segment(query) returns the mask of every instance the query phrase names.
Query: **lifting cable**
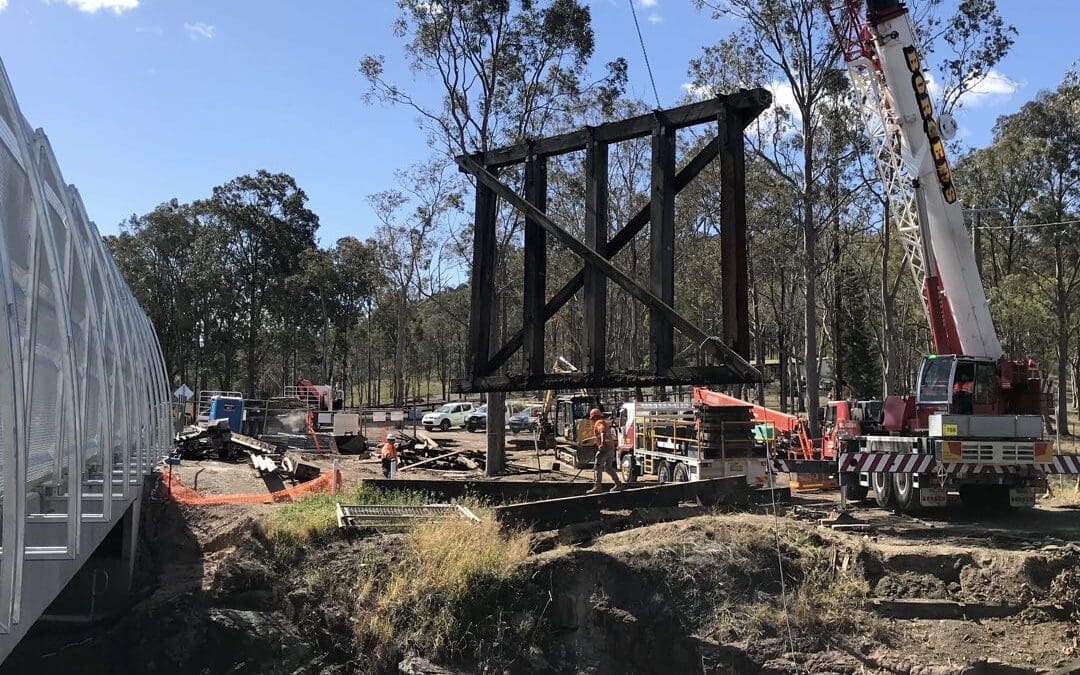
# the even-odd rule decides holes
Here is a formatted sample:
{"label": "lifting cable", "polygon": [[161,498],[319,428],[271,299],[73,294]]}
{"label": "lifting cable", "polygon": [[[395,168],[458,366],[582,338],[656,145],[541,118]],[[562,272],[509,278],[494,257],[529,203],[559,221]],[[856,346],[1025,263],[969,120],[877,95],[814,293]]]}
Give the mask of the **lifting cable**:
{"label": "lifting cable", "polygon": [[662,108],[650,63],[634,4],[635,0],[628,0],[632,14],[637,34],[644,58],[646,67],[654,94],[656,102],[657,110]]}
{"label": "lifting cable", "polygon": [[[788,643],[793,662],[795,659],[795,643],[790,618],[784,567],[780,537],[780,520],[776,498],[775,485],[776,472],[770,456],[769,445],[765,442],[765,459],[771,497],[771,507],[773,519],[773,527],[774,541],[778,564],[782,608],[787,633]],[[760,386],[764,387],[764,374],[760,373]]]}

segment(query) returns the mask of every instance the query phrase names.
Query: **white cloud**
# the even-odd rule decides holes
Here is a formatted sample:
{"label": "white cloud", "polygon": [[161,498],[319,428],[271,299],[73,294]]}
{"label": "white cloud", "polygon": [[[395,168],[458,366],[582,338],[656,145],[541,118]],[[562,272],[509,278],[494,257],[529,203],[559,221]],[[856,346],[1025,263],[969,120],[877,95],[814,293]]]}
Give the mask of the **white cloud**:
{"label": "white cloud", "polygon": [[8,0],[0,0],[0,11],[2,11],[6,8],[8,4]]}
{"label": "white cloud", "polygon": [[682,88],[693,100],[698,101],[713,97],[714,94],[711,86],[705,85],[697,85],[690,82],[686,82],[681,85]]}
{"label": "white cloud", "polygon": [[200,22],[194,23],[185,23],[184,27],[190,38],[194,40],[205,39],[212,39],[214,35],[215,26]]}
{"label": "white cloud", "polygon": [[658,0],[640,0],[640,5],[644,7],[654,7],[658,4]]}
{"label": "white cloud", "polygon": [[109,10],[118,15],[126,11],[138,8],[140,0],[66,0],[66,4],[86,13],[95,13],[101,10]]}
{"label": "white cloud", "polygon": [[801,119],[800,112],[790,83],[773,80],[765,88],[773,95],[773,107],[785,109],[791,115],[793,119]]}
{"label": "white cloud", "polygon": [[664,18],[657,13],[654,12],[649,15],[647,19],[650,23],[657,24],[664,22]]}
{"label": "white cloud", "polygon": [[1012,80],[998,71],[990,70],[986,75],[961,96],[961,102],[965,105],[977,106],[983,103],[988,99],[994,97],[1010,97],[1023,87],[1023,83]]}

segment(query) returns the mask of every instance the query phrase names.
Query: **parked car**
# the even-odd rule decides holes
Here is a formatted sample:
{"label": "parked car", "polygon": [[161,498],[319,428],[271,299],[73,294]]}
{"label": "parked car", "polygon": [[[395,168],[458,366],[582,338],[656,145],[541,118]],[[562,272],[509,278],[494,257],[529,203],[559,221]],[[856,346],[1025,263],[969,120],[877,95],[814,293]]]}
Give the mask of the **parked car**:
{"label": "parked car", "polygon": [[487,405],[485,404],[476,409],[467,416],[465,423],[465,429],[470,432],[474,432],[482,429],[486,429],[487,414]]}
{"label": "parked car", "polygon": [[464,427],[467,416],[474,410],[472,403],[459,402],[445,404],[436,411],[427,413],[422,417],[422,424],[426,430],[430,431],[437,426],[443,432],[454,426]]}
{"label": "parked car", "polygon": [[511,432],[515,434],[523,432],[532,432],[536,428],[541,410],[541,406],[530,406],[520,411],[509,418],[508,425]]}

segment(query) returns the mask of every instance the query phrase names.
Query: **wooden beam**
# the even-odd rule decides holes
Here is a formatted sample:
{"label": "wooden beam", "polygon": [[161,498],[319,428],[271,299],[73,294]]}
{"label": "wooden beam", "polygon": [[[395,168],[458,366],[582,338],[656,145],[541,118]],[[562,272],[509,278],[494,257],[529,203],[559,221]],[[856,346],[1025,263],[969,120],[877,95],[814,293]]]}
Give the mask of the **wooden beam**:
{"label": "wooden beam", "polygon": [[566,524],[585,521],[598,516],[602,510],[626,509],[640,507],[676,506],[683,501],[696,501],[704,505],[713,506],[724,504],[747,504],[751,502],[750,490],[743,475],[730,477],[638,487],[618,492],[607,492],[598,494],[557,498],[548,500],[498,506],[492,509],[493,516],[505,527],[532,527],[539,530],[556,528]]}
{"label": "wooden beam", "polygon": [[[585,167],[586,188],[585,233],[585,243],[595,251],[607,253],[608,225],[608,145],[594,140],[587,145]],[[585,370],[594,373],[606,372],[607,283],[604,275],[598,268],[586,266],[584,272],[584,343],[586,347],[586,359]]]}
{"label": "wooden beam", "polygon": [[541,376],[517,375],[494,375],[470,380],[466,379],[455,382],[454,387],[456,392],[468,394],[473,393],[502,391],[506,392],[553,389],[563,390],[648,387],[683,385],[725,385],[746,384],[748,379],[728,366],[676,366],[659,373],[648,371],[609,371],[599,375],[588,373],[548,373]]}
{"label": "wooden beam", "polygon": [[[676,136],[675,129],[661,123],[653,130],[652,141],[650,240],[650,291],[666,306],[674,306],[674,202],[675,148]],[[649,308],[652,366],[656,373],[672,366],[674,361],[674,330],[671,322],[659,306],[654,305]]]}
{"label": "wooden beam", "polygon": [[758,88],[751,90],[743,90],[704,101],[604,124],[588,129],[584,129],[492,150],[475,157],[485,167],[496,168],[523,162],[529,155],[552,156],[585,149],[591,139],[603,143],[610,143],[648,136],[652,131],[659,116],[664,124],[674,129],[683,128],[715,119],[722,111],[736,109],[742,112],[748,121],[753,119],[772,104],[772,95],[766,90]]}
{"label": "wooden beam", "polygon": [[[717,136],[700,149],[690,161],[677,174],[675,180],[675,188],[677,192],[689,185],[696,176],[719,155],[720,140]],[[651,203],[646,203],[608,243],[606,249],[606,257],[611,258],[615,256],[633,240],[650,221]],[[553,295],[544,307],[543,318],[545,322],[551,319],[584,285],[585,271],[581,270]],[[493,370],[502,367],[511,356],[522,347],[525,331],[524,327],[516,332],[490,360],[490,366]]]}
{"label": "wooden beam", "polygon": [[722,142],[720,151],[721,185],[720,211],[721,219],[721,270],[722,326],[724,342],[745,359],[749,359],[750,347],[748,262],[745,181],[745,155],[743,133],[744,123],[737,117],[721,116],[718,120]]}
{"label": "wooden beam", "polygon": [[[497,197],[490,187],[477,182],[476,188],[474,222],[474,239],[471,281],[471,303],[473,308],[491,308],[494,299],[496,251],[496,227]],[[465,371],[469,376],[480,377],[490,374],[492,370],[489,365],[490,352],[491,318],[486,312],[472,311],[470,317]]]}
{"label": "wooden beam", "polygon": [[[524,278],[522,328],[524,332],[523,351],[525,371],[530,374],[545,373],[545,322],[544,313],[546,293],[547,247],[546,234],[542,226],[533,219],[526,217],[524,231],[524,259],[523,268]],[[547,201],[547,159],[534,156],[525,163],[524,184],[526,199],[540,211],[546,211]],[[496,369],[502,363],[492,363]]]}
{"label": "wooden beam", "polygon": [[[476,177],[479,185],[484,183],[499,198],[504,200],[527,216],[533,218],[550,234],[563,245],[588,264],[599,268],[607,277],[649,308],[657,311],[667,323],[677,328],[685,335],[737,373],[747,378],[746,382],[756,381],[760,377],[756,369],[740,356],[719,341],[706,334],[666,303],[609,262],[606,258],[576,238],[526,201],[471,157],[459,157],[457,161],[461,167]],[[474,371],[472,379],[483,376]]]}

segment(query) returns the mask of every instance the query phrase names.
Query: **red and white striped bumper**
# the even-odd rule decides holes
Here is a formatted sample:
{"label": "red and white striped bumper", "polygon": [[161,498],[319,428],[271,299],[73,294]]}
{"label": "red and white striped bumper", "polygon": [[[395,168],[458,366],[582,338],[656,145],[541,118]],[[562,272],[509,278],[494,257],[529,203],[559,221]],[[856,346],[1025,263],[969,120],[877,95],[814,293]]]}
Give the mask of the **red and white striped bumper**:
{"label": "red and white striped bumper", "polygon": [[1080,474],[1080,455],[1056,455],[1052,457],[1052,462],[1048,464],[1037,464],[1038,469],[1045,474],[1058,474],[1073,475]]}
{"label": "red and white striped bumper", "polygon": [[922,473],[929,472],[935,467],[936,463],[932,455],[909,453],[840,453],[838,465],[840,472],[851,472]]}

